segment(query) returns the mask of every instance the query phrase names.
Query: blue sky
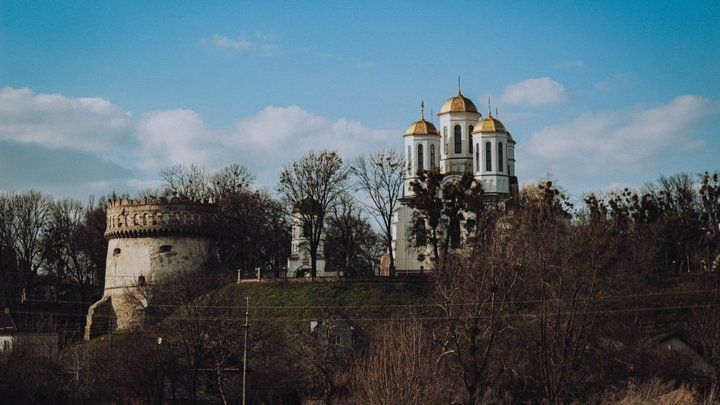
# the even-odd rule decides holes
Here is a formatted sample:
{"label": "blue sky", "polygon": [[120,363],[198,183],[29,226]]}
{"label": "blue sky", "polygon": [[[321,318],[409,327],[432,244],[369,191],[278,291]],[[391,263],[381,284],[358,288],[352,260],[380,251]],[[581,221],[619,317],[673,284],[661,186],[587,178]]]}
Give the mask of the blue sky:
{"label": "blue sky", "polygon": [[153,185],[158,168],[177,163],[198,163],[213,169],[231,162],[244,163],[257,174],[259,185],[274,188],[282,166],[310,149],[337,149],[345,158],[380,148],[401,148],[403,130],[417,118],[421,99],[434,112],[456,91],[457,76],[461,76],[463,92],[484,112],[489,95],[517,142],[517,170],[521,183],[532,182],[549,172],[573,194],[628,185],[637,187],[664,174],[720,168],[720,2],[695,2],[335,2],[18,2],[0,1],[0,190],[36,188],[61,196],[81,197],[112,191],[131,191]]}

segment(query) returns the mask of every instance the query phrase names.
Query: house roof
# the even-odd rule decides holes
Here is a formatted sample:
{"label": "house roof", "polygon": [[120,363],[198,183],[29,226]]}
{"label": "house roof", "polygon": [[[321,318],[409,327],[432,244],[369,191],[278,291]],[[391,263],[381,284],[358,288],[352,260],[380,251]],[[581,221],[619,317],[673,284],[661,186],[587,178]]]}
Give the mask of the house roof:
{"label": "house roof", "polygon": [[0,335],[4,335],[13,333],[17,331],[16,326],[12,318],[9,313],[0,312]]}

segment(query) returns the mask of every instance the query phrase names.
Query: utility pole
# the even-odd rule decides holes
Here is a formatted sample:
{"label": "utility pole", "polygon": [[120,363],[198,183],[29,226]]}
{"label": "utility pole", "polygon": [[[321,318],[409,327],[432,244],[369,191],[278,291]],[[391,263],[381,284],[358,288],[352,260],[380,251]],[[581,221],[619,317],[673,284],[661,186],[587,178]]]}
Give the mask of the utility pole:
{"label": "utility pole", "polygon": [[247,369],[248,347],[248,336],[249,322],[248,324],[249,316],[249,297],[246,297],[246,310],[245,314],[244,335],[243,365],[243,373],[242,400],[242,404],[246,405],[247,377]]}

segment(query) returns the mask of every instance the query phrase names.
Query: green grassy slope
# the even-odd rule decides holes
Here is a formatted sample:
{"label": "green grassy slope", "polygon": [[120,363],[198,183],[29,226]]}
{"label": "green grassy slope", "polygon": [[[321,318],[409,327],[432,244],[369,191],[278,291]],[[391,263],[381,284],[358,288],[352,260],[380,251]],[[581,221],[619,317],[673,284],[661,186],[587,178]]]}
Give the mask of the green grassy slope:
{"label": "green grassy slope", "polygon": [[432,302],[431,282],[424,281],[355,282],[340,282],[290,283],[289,282],[232,284],[223,288],[220,292],[226,300],[239,305],[243,305],[246,297],[250,298],[250,316],[256,320],[285,322],[304,321],[318,317],[349,317],[357,322],[362,323],[410,313],[417,310],[427,310],[427,304]]}

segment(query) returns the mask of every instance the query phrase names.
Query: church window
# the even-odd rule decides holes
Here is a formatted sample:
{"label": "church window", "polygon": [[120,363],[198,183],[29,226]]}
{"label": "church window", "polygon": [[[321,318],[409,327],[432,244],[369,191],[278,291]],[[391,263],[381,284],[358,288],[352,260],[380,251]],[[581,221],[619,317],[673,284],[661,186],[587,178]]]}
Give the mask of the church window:
{"label": "church window", "polygon": [[413,233],[415,237],[415,246],[424,246],[427,244],[426,231],[425,222],[423,218],[419,217],[414,220],[413,228],[414,227]]}
{"label": "church window", "polygon": [[486,142],[485,147],[485,170],[488,171],[492,171],[492,161],[491,154],[492,150],[491,144],[490,142]]}
{"label": "church window", "polygon": [[307,238],[311,236],[310,223],[308,222],[304,222],[302,226],[302,236],[305,238]]}
{"label": "church window", "polygon": [[144,286],[146,283],[146,279],[144,275],[140,275],[138,278],[138,285],[140,286]]}
{"label": "church window", "polygon": [[453,218],[450,222],[450,247],[456,249],[460,247],[461,241],[461,235],[460,222],[458,218]]}
{"label": "church window", "polygon": [[418,172],[420,172],[424,170],[423,159],[423,145],[419,144],[417,148],[417,162]]}
{"label": "church window", "polygon": [[470,125],[468,129],[468,150],[471,156],[472,156],[473,146],[472,138],[472,134],[474,129],[474,126]]}
{"label": "church window", "polygon": [[443,135],[444,145],[445,155],[449,154],[448,153],[448,132],[447,127],[444,127],[443,130]]}
{"label": "church window", "polygon": [[412,151],[411,146],[408,146],[407,159],[407,167],[408,175],[412,175]]}
{"label": "church window", "polygon": [[475,169],[476,171],[480,171],[479,148],[478,146],[475,150]]}
{"label": "church window", "polygon": [[430,168],[433,169],[434,169],[436,163],[435,162],[435,147],[434,145],[430,145]]}
{"label": "church window", "polygon": [[458,154],[462,153],[462,144],[461,133],[461,129],[460,125],[456,125],[454,128],[454,151],[457,155]]}
{"label": "church window", "polygon": [[172,246],[168,245],[162,245],[159,247],[159,251],[162,253],[170,252],[172,250]]}
{"label": "church window", "polygon": [[121,254],[121,249],[119,248],[115,248],[113,251],[113,256],[117,256]]}
{"label": "church window", "polygon": [[503,163],[503,146],[502,142],[499,142],[498,145],[498,171],[502,172],[504,164]]}

